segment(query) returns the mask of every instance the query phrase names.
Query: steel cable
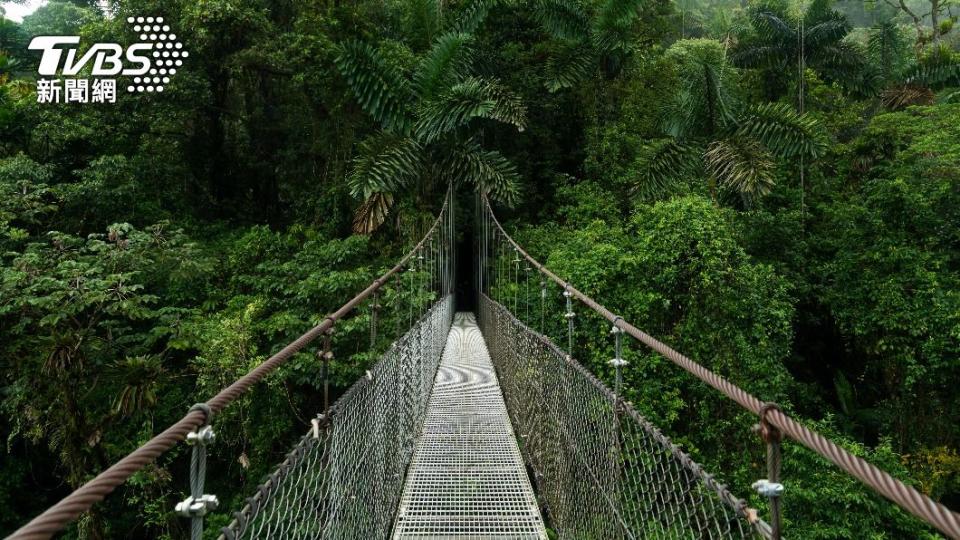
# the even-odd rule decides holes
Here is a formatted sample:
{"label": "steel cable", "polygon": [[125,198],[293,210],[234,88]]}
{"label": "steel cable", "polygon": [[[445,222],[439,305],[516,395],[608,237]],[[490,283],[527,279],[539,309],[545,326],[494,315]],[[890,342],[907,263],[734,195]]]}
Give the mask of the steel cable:
{"label": "steel cable", "polygon": [[[960,540],[960,515],[859,457],[854,455],[820,434],[806,427],[778,409],[773,409],[766,414],[769,423],[794,440],[827,459],[877,492],[952,538]],[[496,231],[503,236],[519,255],[523,257],[539,271],[595,312],[650,348],[739,404],[743,408],[759,416],[764,408],[764,402],[722,377],[620,318],[603,306],[562,279],[532,257],[506,233],[493,211],[488,199],[484,196],[482,202],[484,211],[488,213]]]}
{"label": "steel cable", "polygon": [[[200,411],[191,411],[175,423],[52,506],[8,537],[12,540],[29,540],[49,538],[69,524],[127,480],[131,476],[165,452],[203,424],[206,415]],[[316,326],[286,346],[280,351],[218,393],[206,403],[214,413],[218,413],[315,339],[334,326],[335,322],[350,312],[359,304],[378,290],[395,274],[401,270],[444,223],[451,232],[447,218],[451,212],[452,188],[449,188],[439,215],[425,236],[392,268],[378,278],[370,285]]]}

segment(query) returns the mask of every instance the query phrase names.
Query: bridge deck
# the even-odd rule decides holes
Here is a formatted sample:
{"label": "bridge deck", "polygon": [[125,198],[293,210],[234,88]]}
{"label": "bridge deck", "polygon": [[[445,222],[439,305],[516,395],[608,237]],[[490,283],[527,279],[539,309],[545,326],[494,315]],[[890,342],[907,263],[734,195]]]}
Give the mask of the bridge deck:
{"label": "bridge deck", "polygon": [[539,509],[514,434],[491,360],[472,313],[457,313],[448,338],[428,406],[424,426],[411,463],[394,529],[394,539],[450,539],[483,538],[547,539]]}

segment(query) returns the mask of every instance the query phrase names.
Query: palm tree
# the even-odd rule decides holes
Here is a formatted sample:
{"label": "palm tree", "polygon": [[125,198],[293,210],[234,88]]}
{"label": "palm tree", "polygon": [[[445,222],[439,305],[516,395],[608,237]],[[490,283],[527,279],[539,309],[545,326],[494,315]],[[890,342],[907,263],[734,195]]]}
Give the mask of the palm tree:
{"label": "palm tree", "polygon": [[739,67],[764,70],[769,98],[776,99],[786,93],[788,81],[795,79],[802,85],[802,77],[798,77],[798,73],[807,68],[813,69],[827,80],[837,81],[857,90],[864,65],[861,52],[852,44],[843,40],[852,28],[844,15],[831,9],[829,0],[813,0],[802,14],[790,14],[786,0],[770,0],[749,9],[752,32],[742,39],[732,54],[732,62]]}
{"label": "palm tree", "polygon": [[565,88],[570,88],[586,78],[601,65],[607,76],[615,76],[634,49],[631,32],[643,4],[642,0],[604,0],[594,9],[589,9],[579,0],[532,0],[530,4],[534,17],[553,39],[553,53],[548,60],[546,68],[547,74],[545,85],[552,92]]}
{"label": "palm tree", "polygon": [[947,46],[942,44],[931,46],[917,57],[911,53],[910,43],[905,31],[891,19],[874,25],[868,37],[868,55],[870,62],[868,76],[879,95],[881,104],[888,109],[897,110],[913,105],[926,105],[935,102],[935,92],[950,87],[960,85],[960,57]]}
{"label": "palm tree", "polygon": [[817,157],[822,152],[824,144],[818,125],[814,120],[795,111],[787,104],[777,103],[744,106],[736,98],[737,70],[727,63],[725,46],[713,39],[679,40],[666,53],[678,76],[679,86],[672,99],[662,112],[662,127],[666,137],[648,144],[638,161],[635,189],[645,196],[656,197],[668,192],[681,180],[688,177],[705,177],[715,202],[721,189],[737,194],[747,203],[768,193],[774,184],[774,171],[777,159],[792,159],[800,156]]}
{"label": "palm tree", "polygon": [[427,196],[446,182],[472,183],[495,199],[510,204],[517,197],[519,178],[514,165],[497,151],[485,149],[481,143],[479,120],[490,120],[514,126],[522,132],[526,121],[526,110],[519,97],[496,80],[475,75],[473,67],[477,60],[472,53],[473,32],[481,23],[488,9],[485,2],[477,1],[456,17],[457,23],[444,28],[436,0],[421,0],[418,4],[429,4],[428,8],[416,10],[419,28],[443,30],[421,56],[411,74],[404,73],[371,44],[353,40],[342,45],[336,64],[361,107],[380,125],[380,131],[362,142],[349,179],[350,193],[363,200],[354,217],[354,231],[365,234],[376,230],[385,220],[399,193],[408,189]]}

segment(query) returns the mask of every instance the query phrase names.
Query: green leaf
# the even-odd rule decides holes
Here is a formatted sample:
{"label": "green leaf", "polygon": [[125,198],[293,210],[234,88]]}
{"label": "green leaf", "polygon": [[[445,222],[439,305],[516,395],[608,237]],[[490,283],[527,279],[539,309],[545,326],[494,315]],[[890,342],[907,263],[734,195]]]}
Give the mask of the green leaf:
{"label": "green leaf", "polygon": [[358,156],[354,159],[353,168],[348,179],[348,185],[353,196],[367,200],[375,194],[385,192],[394,192],[413,183],[423,170],[422,149],[415,139],[384,132],[364,140],[360,145]]}
{"label": "green leaf", "polygon": [[357,41],[351,41],[342,45],[340,54],[335,61],[337,68],[344,77],[362,108],[376,120],[382,124],[385,129],[405,133],[411,125],[411,115],[408,105],[410,101],[411,93],[405,80],[397,70],[390,64],[371,45]]}
{"label": "green leaf", "polygon": [[536,0],[533,4],[534,16],[544,29],[553,36],[560,39],[583,41],[589,36],[589,19],[580,0]]}
{"label": "green leaf", "polygon": [[479,191],[486,193],[494,200],[510,205],[515,203],[519,194],[519,176],[514,165],[497,151],[491,151],[483,150],[477,143],[469,142],[451,151],[441,165],[442,172],[455,183],[473,183]]}
{"label": "green leaf", "polygon": [[773,173],[774,164],[770,155],[758,141],[749,138],[736,137],[712,142],[704,156],[709,171],[721,186],[734,191],[751,200],[769,193],[774,184]]}
{"label": "green leaf", "polygon": [[470,45],[473,40],[471,35],[460,33],[447,33],[437,38],[430,50],[422,59],[418,69],[414,76],[414,86],[421,99],[430,99],[444,87],[448,87],[456,81],[463,79],[469,72],[472,60]]}
{"label": "green leaf", "polygon": [[590,73],[596,69],[597,58],[592,48],[588,44],[580,42],[564,43],[559,48],[548,60],[546,66],[546,77],[545,86],[551,92],[555,92],[561,89],[572,88],[589,77]]}
{"label": "green leaf", "polygon": [[472,118],[483,118],[500,121],[523,129],[526,121],[526,110],[519,97],[498,82],[475,78],[470,78],[453,86],[450,90],[421,108],[415,132],[420,139],[426,143],[434,142],[442,135],[468,123]]}
{"label": "green leaf", "polygon": [[672,138],[668,138],[654,141],[644,146],[634,168],[637,172],[633,180],[633,191],[646,198],[656,198],[670,192],[674,184],[682,178],[695,170],[699,161],[698,157],[690,147]]}
{"label": "green leaf", "polygon": [[789,105],[782,103],[767,103],[752,106],[740,121],[736,131],[738,136],[755,139],[760,142],[772,153],[782,158],[787,158],[802,155],[815,158],[823,154],[826,147],[825,136],[819,123],[809,116],[798,113]]}

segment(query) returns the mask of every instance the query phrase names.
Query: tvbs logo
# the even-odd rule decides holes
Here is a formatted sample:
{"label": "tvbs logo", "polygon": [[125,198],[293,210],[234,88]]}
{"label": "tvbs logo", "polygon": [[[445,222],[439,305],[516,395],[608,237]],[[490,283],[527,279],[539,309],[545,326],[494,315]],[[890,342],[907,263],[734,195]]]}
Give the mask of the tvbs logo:
{"label": "tvbs logo", "polygon": [[[37,73],[43,77],[37,81],[37,101],[43,103],[99,103],[116,101],[116,76],[130,77],[131,84],[125,87],[129,93],[162,92],[189,55],[162,17],[128,17],[127,22],[139,36],[139,41],[125,48],[116,43],[96,43],[90,46],[84,54],[79,54],[80,36],[37,36],[31,42],[28,49],[43,51]],[[93,79],[75,77],[88,68]],[[46,79],[59,75],[67,78]]]}

